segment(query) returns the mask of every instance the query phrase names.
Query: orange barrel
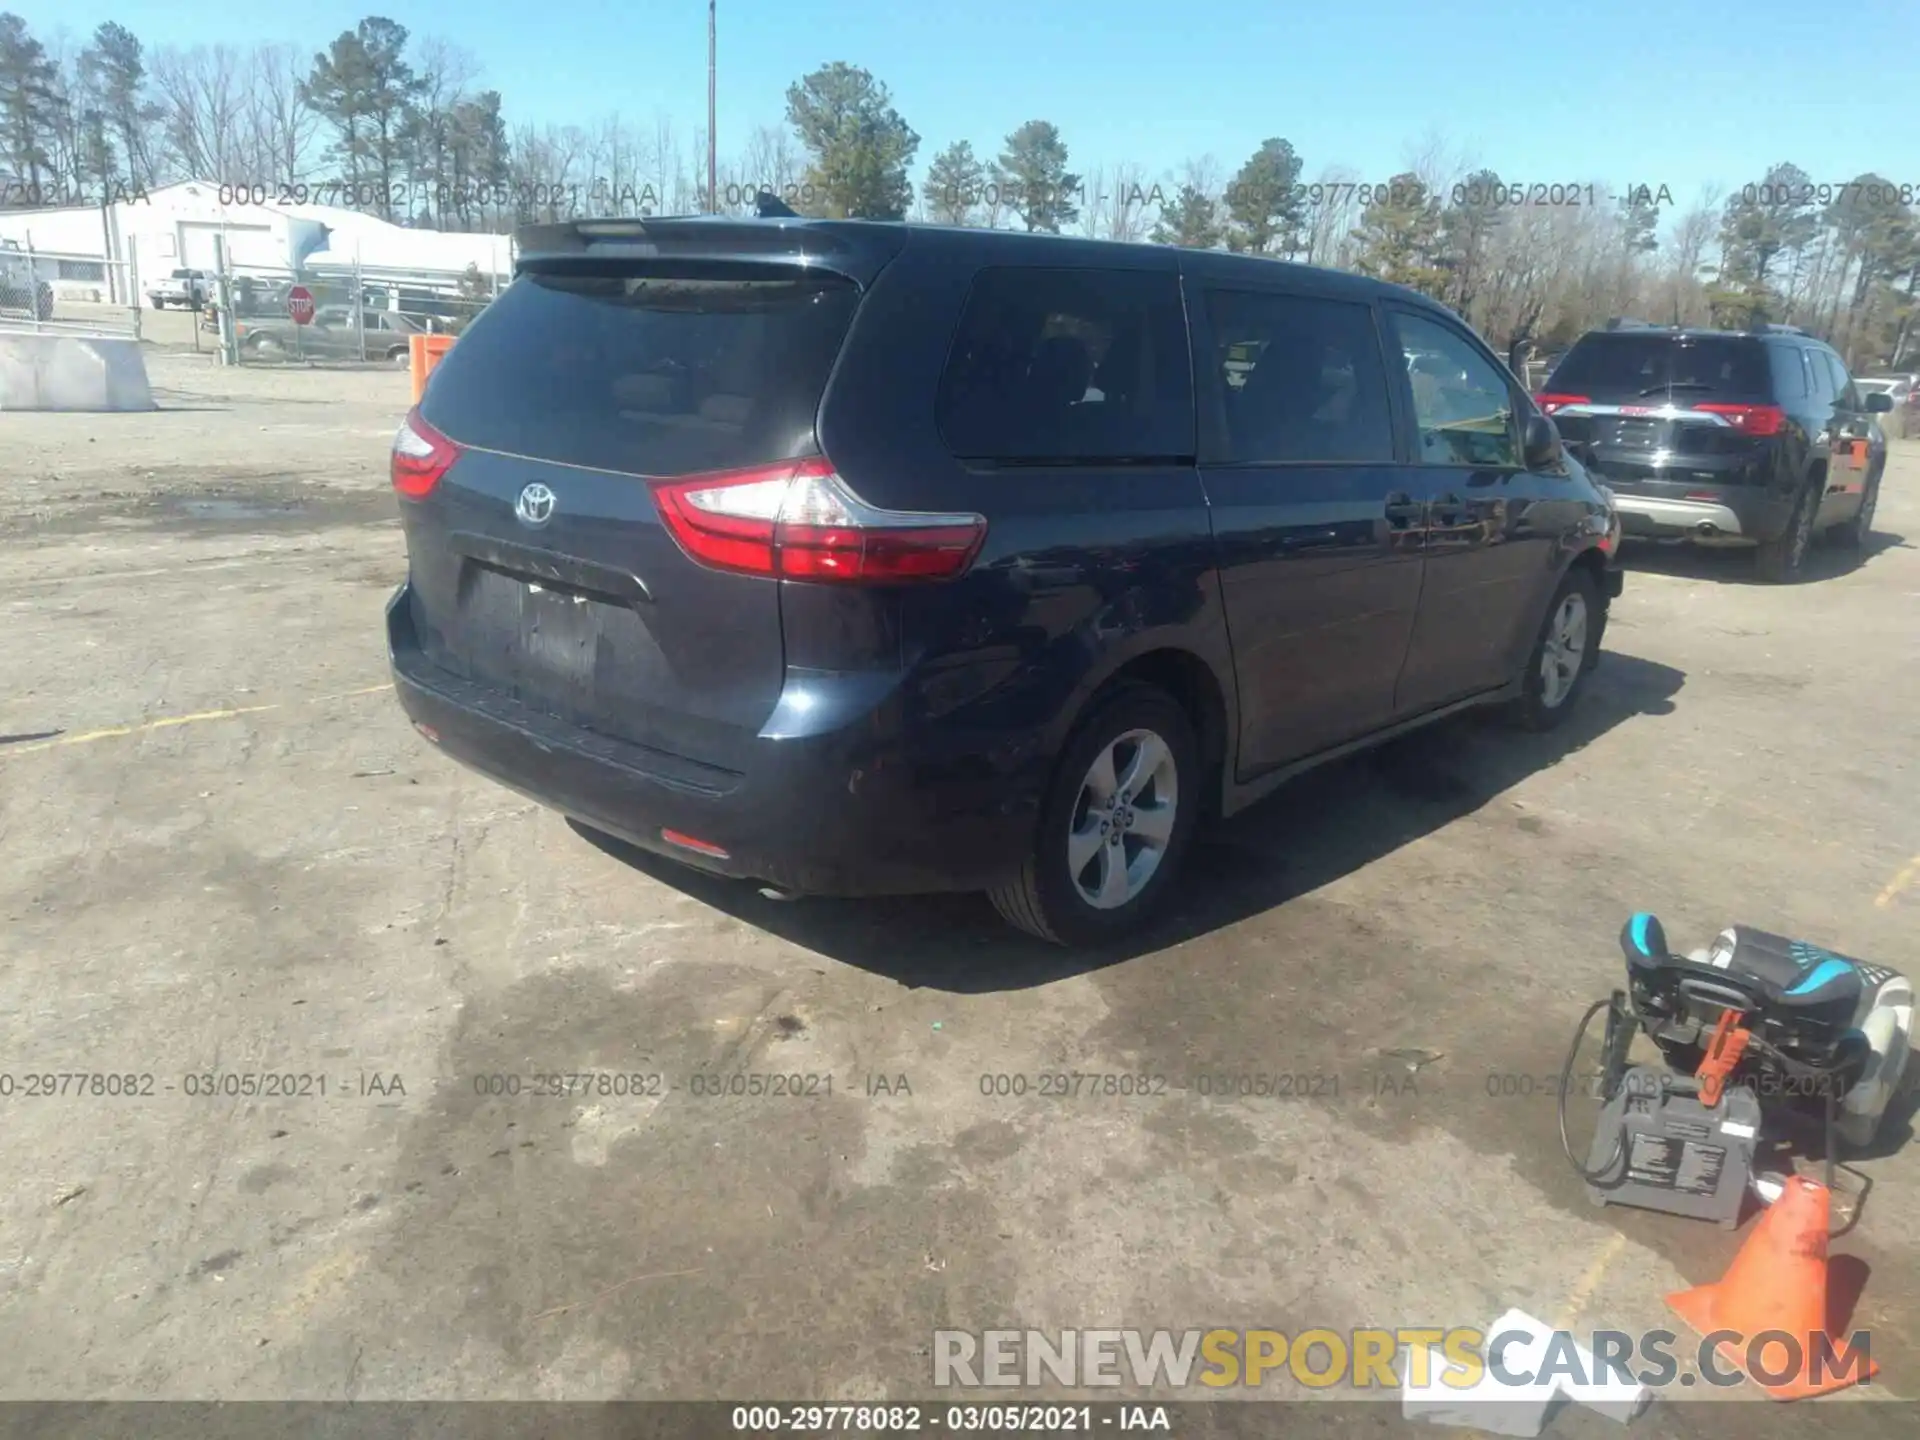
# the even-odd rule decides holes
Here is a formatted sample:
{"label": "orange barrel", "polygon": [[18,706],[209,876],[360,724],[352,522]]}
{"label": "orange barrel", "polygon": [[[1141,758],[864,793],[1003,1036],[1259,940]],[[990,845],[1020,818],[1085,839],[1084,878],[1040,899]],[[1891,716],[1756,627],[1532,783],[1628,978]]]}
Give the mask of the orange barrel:
{"label": "orange barrel", "polygon": [[412,378],[412,398],[415,405],[421,402],[431,372],[455,342],[456,336],[436,334],[411,334],[409,338],[409,367]]}

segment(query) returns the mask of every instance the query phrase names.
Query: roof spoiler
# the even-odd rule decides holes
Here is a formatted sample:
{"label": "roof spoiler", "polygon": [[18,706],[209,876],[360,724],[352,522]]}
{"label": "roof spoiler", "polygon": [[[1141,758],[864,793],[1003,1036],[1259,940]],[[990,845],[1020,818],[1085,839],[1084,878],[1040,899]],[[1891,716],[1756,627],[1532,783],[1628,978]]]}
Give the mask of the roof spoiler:
{"label": "roof spoiler", "polygon": [[[747,218],[695,216],[589,219],[523,226],[515,233],[515,275],[530,269],[565,268],[568,262],[592,256],[620,260],[643,259],[688,260],[724,264],[792,265],[821,269],[867,285],[907,241],[904,225],[808,220],[789,213]],[[777,198],[763,191],[761,201],[788,210]]]}
{"label": "roof spoiler", "polygon": [[1604,328],[1609,331],[1628,330],[1643,330],[1673,328],[1659,325],[1655,323],[1626,317],[1615,316],[1608,319]]}

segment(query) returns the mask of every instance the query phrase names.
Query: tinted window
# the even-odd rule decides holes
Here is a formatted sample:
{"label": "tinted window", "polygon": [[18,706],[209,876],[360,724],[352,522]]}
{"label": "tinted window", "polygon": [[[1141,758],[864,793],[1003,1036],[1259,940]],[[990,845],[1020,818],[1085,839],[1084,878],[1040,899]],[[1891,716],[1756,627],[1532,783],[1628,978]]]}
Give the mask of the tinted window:
{"label": "tinted window", "polygon": [[1772,366],[1776,397],[1783,401],[1807,398],[1808,378],[1799,347],[1781,344],[1769,344],[1768,351]]}
{"label": "tinted window", "polygon": [[1828,351],[1819,353],[1818,358],[1824,358],[1830,372],[1835,395],[1838,403],[1848,408],[1859,409],[1858,397],[1853,393],[1849,377],[1842,362],[1836,354]]}
{"label": "tinted window", "polygon": [[1360,304],[1247,292],[1209,291],[1206,303],[1216,351],[1208,386],[1223,408],[1228,462],[1390,462],[1394,457],[1385,378],[1370,308]]}
{"label": "tinted window", "polygon": [[1191,378],[1184,317],[1177,280],[1172,274],[1003,267],[983,270],[974,280],[942,378],[937,403],[938,428],[951,451],[962,458],[1032,463],[1105,462],[1193,456],[1195,448]]}
{"label": "tinted window", "polygon": [[1809,375],[1810,393],[1816,401],[1822,404],[1831,404],[1837,393],[1833,385],[1832,372],[1827,366],[1821,352],[1802,346],[1801,353]]}
{"label": "tinted window", "polygon": [[1395,313],[1394,322],[1407,367],[1418,434],[1417,460],[1422,464],[1519,467],[1519,446],[1513,394],[1508,378],[1462,336],[1446,326],[1411,315]]}
{"label": "tinted window", "polygon": [[1547,388],[1556,393],[1582,394],[1597,400],[1617,401],[1622,399],[1670,395],[1684,404],[1700,399],[1758,403],[1770,401],[1770,375],[1763,344],[1759,340],[1730,336],[1700,336],[1621,331],[1589,333],[1576,342],[1550,378]]}
{"label": "tinted window", "polygon": [[462,443],[595,468],[662,476],[741,467],[814,453],[816,413],[859,295],[850,281],[773,267],[670,274],[627,267],[560,274],[525,273],[484,310],[437,367],[423,410],[429,422]]}

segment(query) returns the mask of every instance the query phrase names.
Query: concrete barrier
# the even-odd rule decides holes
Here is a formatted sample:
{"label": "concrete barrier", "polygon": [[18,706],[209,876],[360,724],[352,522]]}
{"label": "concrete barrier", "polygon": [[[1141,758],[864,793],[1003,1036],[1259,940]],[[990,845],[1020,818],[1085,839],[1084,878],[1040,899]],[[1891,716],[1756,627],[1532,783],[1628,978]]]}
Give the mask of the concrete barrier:
{"label": "concrete barrier", "polygon": [[65,411],[98,412],[147,411],[156,409],[139,343],[128,339],[60,334],[0,331],[0,411]]}

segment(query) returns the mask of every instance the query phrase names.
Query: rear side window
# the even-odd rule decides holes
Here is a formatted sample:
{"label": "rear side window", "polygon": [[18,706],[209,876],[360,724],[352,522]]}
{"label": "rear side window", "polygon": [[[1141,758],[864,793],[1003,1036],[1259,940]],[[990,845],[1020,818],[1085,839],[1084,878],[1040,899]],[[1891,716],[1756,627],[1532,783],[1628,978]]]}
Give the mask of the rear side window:
{"label": "rear side window", "polygon": [[1853,394],[1849,377],[1843,363],[1836,354],[1828,351],[1816,353],[1816,359],[1824,359],[1829,369],[1836,399],[1849,408],[1858,408],[1857,397]]}
{"label": "rear side window", "polygon": [[1781,400],[1805,399],[1808,393],[1807,375],[1801,359],[1800,347],[1781,344],[1769,344],[1768,350],[1777,398]]}
{"label": "rear side window", "polygon": [[1823,404],[1830,404],[1835,400],[1837,392],[1834,387],[1832,373],[1827,366],[1823,354],[1809,347],[1803,347],[1801,351],[1810,379],[1810,392],[1815,400]]}
{"label": "rear side window", "polygon": [[1394,448],[1385,374],[1370,307],[1353,303],[1251,292],[1211,291],[1205,299],[1216,350],[1211,378],[1223,412],[1229,463],[1392,462]]}
{"label": "rear side window", "polygon": [[1696,336],[1638,332],[1595,332],[1582,337],[1566,355],[1550,379],[1548,388],[1556,394],[1579,394],[1609,401],[1669,395],[1683,403],[1704,399],[1762,404],[1771,400],[1771,375],[1762,341],[1732,336]]}
{"label": "rear side window", "polygon": [[995,267],[982,270],[973,283],[947,362],[936,401],[939,430],[950,451],[960,458],[1020,464],[1098,464],[1191,458],[1195,452],[1191,368],[1178,280],[1170,273],[1073,269]]}
{"label": "rear side window", "polygon": [[742,467],[814,453],[817,409],[860,297],[855,285],[838,277],[771,266],[669,273],[643,266],[524,274],[481,313],[436,369],[423,409],[429,422],[460,443],[565,463],[643,475],[672,476]]}

